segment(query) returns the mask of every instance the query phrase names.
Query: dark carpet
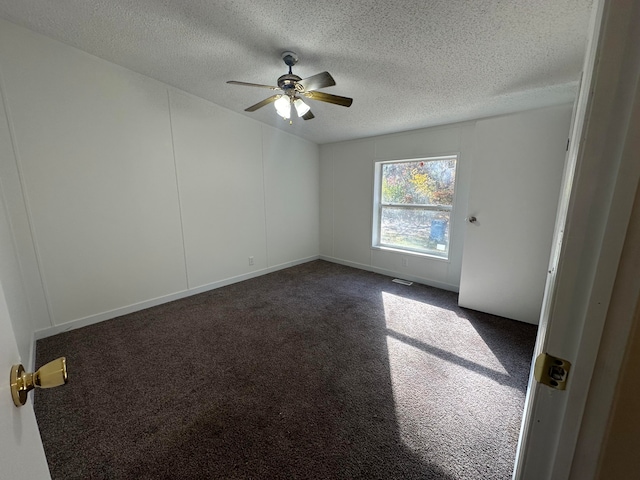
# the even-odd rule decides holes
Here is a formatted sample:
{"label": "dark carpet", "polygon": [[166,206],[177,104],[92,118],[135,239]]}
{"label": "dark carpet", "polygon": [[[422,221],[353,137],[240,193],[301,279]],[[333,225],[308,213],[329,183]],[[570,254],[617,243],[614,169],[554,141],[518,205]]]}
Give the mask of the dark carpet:
{"label": "dark carpet", "polygon": [[64,387],[36,392],[35,410],[53,479],[505,479],[511,476],[536,328],[526,324],[457,307],[457,294],[420,285],[402,286],[387,277],[322,261],[316,261],[37,341],[37,365],[66,355],[70,382]]}

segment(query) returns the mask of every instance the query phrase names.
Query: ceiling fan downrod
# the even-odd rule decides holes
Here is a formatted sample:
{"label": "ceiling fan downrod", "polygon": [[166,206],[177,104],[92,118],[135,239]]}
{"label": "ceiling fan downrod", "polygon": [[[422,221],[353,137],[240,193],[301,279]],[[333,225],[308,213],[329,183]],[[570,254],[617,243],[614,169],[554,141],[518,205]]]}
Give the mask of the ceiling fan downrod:
{"label": "ceiling fan downrod", "polygon": [[289,51],[286,51],[282,52],[281,57],[284,62],[289,68],[289,74],[292,74],[292,68],[298,61],[298,57],[296,53],[294,52]]}

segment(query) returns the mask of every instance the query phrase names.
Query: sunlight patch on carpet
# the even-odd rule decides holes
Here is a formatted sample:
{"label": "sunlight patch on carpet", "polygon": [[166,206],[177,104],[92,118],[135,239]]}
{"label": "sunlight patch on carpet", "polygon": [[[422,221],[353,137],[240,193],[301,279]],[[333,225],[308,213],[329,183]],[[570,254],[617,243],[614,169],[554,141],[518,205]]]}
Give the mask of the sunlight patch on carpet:
{"label": "sunlight patch on carpet", "polygon": [[471,369],[479,373],[485,372],[489,374],[493,372],[498,375],[508,375],[507,371],[479,333],[468,320],[457,315],[450,310],[382,291],[382,297],[385,314],[385,320],[389,336],[401,341],[421,351],[423,355],[433,357]]}

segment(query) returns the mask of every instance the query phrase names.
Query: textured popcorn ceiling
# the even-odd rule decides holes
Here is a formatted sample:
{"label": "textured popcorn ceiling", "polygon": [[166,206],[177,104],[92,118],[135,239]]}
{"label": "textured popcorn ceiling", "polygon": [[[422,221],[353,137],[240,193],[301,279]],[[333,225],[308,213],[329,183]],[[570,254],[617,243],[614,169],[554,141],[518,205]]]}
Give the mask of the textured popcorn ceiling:
{"label": "textured popcorn ceiling", "polygon": [[[179,88],[237,112],[319,143],[323,143],[402,131],[572,101],[581,70],[592,0],[330,0],[326,1],[240,0],[0,0],[0,17]],[[277,78],[288,70],[279,56],[284,49],[298,52],[300,59],[293,72],[304,78],[328,70],[338,84],[322,91],[355,98],[351,108],[309,101],[316,118],[309,121],[296,120],[292,126],[278,117],[272,104],[250,114],[243,109],[271,95],[270,90],[227,85],[227,79],[275,85]]]}

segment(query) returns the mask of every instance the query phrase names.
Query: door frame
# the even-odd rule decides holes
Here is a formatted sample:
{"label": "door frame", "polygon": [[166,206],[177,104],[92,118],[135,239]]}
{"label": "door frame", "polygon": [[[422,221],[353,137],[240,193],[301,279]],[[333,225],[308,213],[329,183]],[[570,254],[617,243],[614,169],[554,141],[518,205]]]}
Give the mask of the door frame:
{"label": "door frame", "polygon": [[[600,401],[586,408],[592,382],[603,381],[594,373],[612,295],[640,176],[639,147],[632,128],[640,123],[638,104],[638,80],[640,70],[640,4],[631,0],[595,0],[583,75],[583,85],[579,95],[556,225],[553,248],[534,357],[543,352],[569,360],[572,366],[566,391],[562,392],[537,384],[531,374],[513,476],[515,480],[572,478],[579,469],[581,479],[595,478],[597,463],[613,396],[614,383],[606,395],[600,395]],[[618,322],[627,326],[607,340],[607,352],[624,351],[627,341],[625,331],[629,332],[638,292],[621,298],[629,307]],[[589,461],[581,456],[585,450],[579,440],[583,423],[598,435],[589,439],[591,448]],[[616,378],[623,358],[619,355],[618,364],[608,369]]]}

